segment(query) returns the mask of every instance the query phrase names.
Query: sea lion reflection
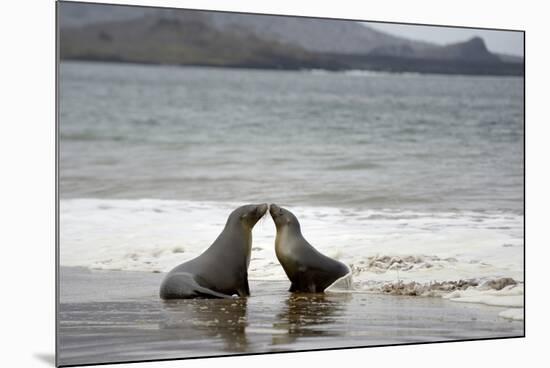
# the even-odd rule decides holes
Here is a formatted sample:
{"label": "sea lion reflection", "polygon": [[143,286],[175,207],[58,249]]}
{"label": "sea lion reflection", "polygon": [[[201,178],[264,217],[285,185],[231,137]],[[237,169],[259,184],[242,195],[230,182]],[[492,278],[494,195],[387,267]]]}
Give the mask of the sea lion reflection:
{"label": "sea lion reflection", "polygon": [[194,299],[165,301],[163,304],[164,308],[164,320],[160,324],[160,329],[168,329],[176,335],[184,339],[200,339],[207,337],[221,340],[224,351],[239,352],[246,351],[248,344],[246,335],[247,319],[247,298],[234,298],[232,299]]}
{"label": "sea lion reflection", "polygon": [[277,330],[285,330],[288,334],[274,334],[272,341],[273,344],[288,344],[302,337],[327,336],[341,336],[346,331],[339,331],[336,326],[337,319],[341,316],[344,316],[347,303],[351,300],[352,296],[347,293],[330,294],[320,293],[291,293],[285,301],[282,311],[277,316],[277,321],[273,324],[273,328]]}

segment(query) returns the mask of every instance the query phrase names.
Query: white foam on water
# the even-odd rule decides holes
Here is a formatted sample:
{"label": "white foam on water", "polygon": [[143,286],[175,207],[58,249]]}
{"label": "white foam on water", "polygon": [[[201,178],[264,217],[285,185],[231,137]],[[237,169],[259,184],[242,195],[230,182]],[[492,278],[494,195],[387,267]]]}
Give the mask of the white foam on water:
{"label": "white foam on water", "polygon": [[524,320],[524,308],[512,308],[503,311],[499,313],[499,316],[506,319],[522,321]]}
{"label": "white foam on water", "polygon": [[330,285],[325,289],[325,292],[348,292],[353,291],[353,275],[351,271],[351,269],[347,274],[339,278]]}
{"label": "white foam on water", "polygon": [[[397,290],[412,295],[444,295],[455,292],[449,299],[455,301],[466,301],[496,305],[519,306],[518,301],[523,292],[523,216],[510,212],[478,212],[472,211],[427,213],[408,210],[372,210],[326,207],[302,207],[289,207],[300,220],[302,231],[307,240],[321,252],[348,265],[353,273],[353,289],[360,291],[392,292]],[[181,263],[197,256],[210,246],[222,230],[229,214],[241,204],[233,203],[146,199],[128,200],[96,199],[67,199],[60,202],[60,265],[65,266],[84,266],[92,269],[166,272]],[[274,249],[275,227],[268,215],[254,226],[249,278],[255,280],[287,280],[284,272],[277,260]],[[517,285],[483,287],[487,282],[510,278]],[[513,291],[517,295],[503,295]]]}
{"label": "white foam on water", "polygon": [[[70,199],[60,201],[60,265],[65,266],[82,266],[94,269],[160,272],[166,272],[181,263],[197,256],[210,246],[222,230],[229,214],[239,205],[234,203],[217,203],[145,199],[129,200]],[[251,267],[261,268],[273,259],[274,255],[272,240],[274,233],[270,219],[262,218],[255,227]],[[257,278],[271,275],[259,272]],[[264,232],[264,228],[270,231]]]}
{"label": "white foam on water", "polygon": [[[523,308],[523,300],[524,288],[522,284],[516,285],[509,285],[500,290],[496,290],[484,287],[474,288],[469,288],[465,290],[455,291],[443,296],[445,298],[455,302],[474,303],[503,307]],[[517,319],[517,313],[513,310],[509,310],[501,317],[510,316],[515,317],[513,319]]]}
{"label": "white foam on water", "polygon": [[523,285],[509,285],[500,290],[477,288],[469,288],[465,290],[455,291],[444,296],[444,298],[459,302],[479,303],[496,306],[515,307],[523,307],[523,294],[524,290]]}

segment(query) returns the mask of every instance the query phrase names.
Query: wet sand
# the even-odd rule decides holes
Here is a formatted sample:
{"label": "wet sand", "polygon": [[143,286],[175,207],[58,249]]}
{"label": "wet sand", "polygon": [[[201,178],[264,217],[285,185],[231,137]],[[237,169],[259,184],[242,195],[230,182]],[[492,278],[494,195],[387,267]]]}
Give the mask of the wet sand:
{"label": "wet sand", "polygon": [[64,365],[239,354],[422,342],[524,336],[524,321],[511,321],[498,317],[498,313],[506,308],[453,302],[439,298],[394,296],[368,293],[295,294],[287,292],[288,282],[250,281],[251,297],[228,300],[201,299],[164,302],[158,298],[158,288],[164,274],[136,272],[92,271],[82,268],[60,268],[59,346],[59,364]]}

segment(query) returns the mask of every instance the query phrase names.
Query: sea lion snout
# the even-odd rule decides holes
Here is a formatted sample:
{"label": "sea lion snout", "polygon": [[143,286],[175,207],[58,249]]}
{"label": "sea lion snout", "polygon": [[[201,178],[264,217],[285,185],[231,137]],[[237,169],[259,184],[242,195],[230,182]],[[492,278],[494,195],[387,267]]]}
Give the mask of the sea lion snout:
{"label": "sea lion snout", "polygon": [[269,209],[270,215],[274,218],[282,214],[281,207],[275,204],[270,204]]}
{"label": "sea lion snout", "polygon": [[242,213],[242,218],[246,219],[247,222],[251,227],[255,225],[257,221],[258,221],[264,216],[267,211],[269,207],[267,203],[262,203],[264,204],[251,205],[243,207],[246,209],[244,213],[243,215]]}
{"label": "sea lion snout", "polygon": [[253,211],[253,218],[254,216],[256,221],[257,221],[263,217],[266,213],[269,207],[270,206],[266,203],[262,204],[257,204]]}
{"label": "sea lion snout", "polygon": [[257,206],[257,211],[260,216],[260,217],[264,215],[267,211],[269,207],[270,206],[266,203],[265,203]]}
{"label": "sea lion snout", "polygon": [[277,228],[290,224],[293,221],[294,217],[289,211],[275,204],[271,204],[269,208],[269,211],[272,218]]}

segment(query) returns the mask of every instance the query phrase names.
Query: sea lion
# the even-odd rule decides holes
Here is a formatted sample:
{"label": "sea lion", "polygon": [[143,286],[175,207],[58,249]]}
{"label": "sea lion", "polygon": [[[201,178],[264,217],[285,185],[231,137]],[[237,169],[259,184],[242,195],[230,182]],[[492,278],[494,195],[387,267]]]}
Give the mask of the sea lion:
{"label": "sea lion", "polygon": [[343,277],[350,273],[350,269],[344,264],[336,260],[329,258],[318,251],[306,241],[301,232],[300,224],[295,215],[289,211],[271,203],[269,211],[275,223],[277,230],[275,242],[275,247],[276,255],[291,283],[289,292],[322,292],[328,287]]}
{"label": "sea lion", "polygon": [[200,297],[207,297],[227,298],[237,294],[242,297],[250,295],[247,275],[247,271],[250,261],[252,241],[252,229],[259,219],[266,213],[268,207],[267,203],[257,205],[247,205],[237,208],[230,214],[223,230],[214,243],[199,256],[176,267],[167,274],[160,287],[160,298],[165,299],[180,299]]}

